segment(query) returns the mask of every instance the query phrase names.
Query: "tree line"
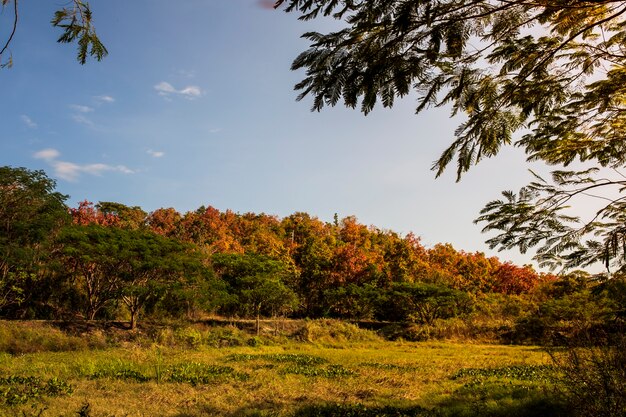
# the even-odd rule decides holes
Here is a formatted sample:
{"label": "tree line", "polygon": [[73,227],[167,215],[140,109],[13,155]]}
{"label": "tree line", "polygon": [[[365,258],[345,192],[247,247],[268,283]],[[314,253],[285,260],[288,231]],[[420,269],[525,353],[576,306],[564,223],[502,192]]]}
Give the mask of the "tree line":
{"label": "tree line", "polygon": [[296,213],[282,218],[273,215],[224,211],[208,206],[182,214],[171,207],[148,212],[116,202],[81,202],[73,209],[66,205],[67,196],[55,191],[56,183],[43,172],[5,166],[0,169],[0,315],[6,318],[76,319],[127,319],[133,329],[140,315],[194,317],[214,313],[232,317],[257,318],[282,316],[315,318],[330,317],[357,320],[374,320],[432,325],[438,320],[466,317],[497,299],[515,306],[519,317],[532,299],[554,300],[558,290],[563,295],[589,290],[589,275],[581,272],[565,277],[536,272],[530,265],[520,266],[478,253],[468,253],[441,243],[427,249],[413,233],[405,235],[361,224],[353,215],[327,223],[306,213]]}

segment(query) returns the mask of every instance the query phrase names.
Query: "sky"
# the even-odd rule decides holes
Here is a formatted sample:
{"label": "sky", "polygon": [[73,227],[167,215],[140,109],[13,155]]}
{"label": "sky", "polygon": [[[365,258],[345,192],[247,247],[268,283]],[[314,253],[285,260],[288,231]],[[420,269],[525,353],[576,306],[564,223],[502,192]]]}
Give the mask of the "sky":
{"label": "sky", "polygon": [[[60,31],[50,26],[50,19],[63,2],[21,0],[19,27],[11,46],[14,67],[0,70],[0,165],[41,169],[57,182],[57,190],[70,196],[68,204],[75,207],[79,201],[114,201],[151,211],[161,207],[173,207],[182,212],[210,205],[222,210],[273,214],[281,217],[304,211],[325,221],[352,215],[365,224],[420,236],[425,247],[445,242],[467,252],[479,251],[521,264],[531,263],[531,255],[514,251],[494,252],[483,243],[490,235],[481,234],[481,226],[473,223],[481,208],[504,190],[517,190],[531,180],[528,168],[543,169],[527,163],[520,149],[506,149],[497,157],[480,163],[457,183],[453,167],[437,180],[430,166],[453,139],[453,131],[463,119],[450,119],[449,109],[430,109],[416,116],[416,96],[406,97],[389,110],[378,106],[368,116],[342,106],[311,112],[311,99],[297,100],[293,87],[305,74],[289,70],[292,60],[309,45],[299,36],[308,30],[328,31],[338,24],[331,21],[298,22],[296,15],[269,9],[267,0],[186,0],[174,2],[161,0],[92,0],[91,5],[97,32],[110,54],[101,62],[76,63],[76,46],[56,44]],[[0,18],[0,39],[6,39],[12,10],[4,10]]]}

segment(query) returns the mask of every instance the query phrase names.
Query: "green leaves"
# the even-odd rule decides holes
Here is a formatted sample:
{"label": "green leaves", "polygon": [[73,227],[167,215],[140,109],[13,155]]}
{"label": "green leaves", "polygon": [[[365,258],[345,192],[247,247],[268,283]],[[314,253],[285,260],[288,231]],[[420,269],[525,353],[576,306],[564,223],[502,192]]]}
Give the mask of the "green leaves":
{"label": "green leaves", "polygon": [[[497,231],[501,233],[486,242],[493,248],[509,249],[517,246],[523,253],[531,248],[538,247],[536,258],[542,266],[567,269],[602,262],[607,269],[622,270],[626,264],[626,197],[622,196],[626,182],[622,176],[616,180],[601,176],[597,167],[582,171],[557,170],[553,172],[551,182],[535,175],[536,180],[520,190],[518,194],[503,192],[505,200],[496,200],[487,204],[476,221],[486,223],[482,231]],[[577,203],[583,197],[591,198],[601,202],[592,217],[584,220],[570,214],[571,205]]]}
{"label": "green leaves", "polygon": [[64,31],[57,41],[60,43],[68,43],[77,42],[78,49],[77,58],[80,64],[86,64],[88,54],[99,61],[109,53],[96,34],[92,21],[92,14],[88,3],[78,0],[73,0],[73,8],[64,8],[55,12],[55,14],[51,22],[53,26],[61,28]]}

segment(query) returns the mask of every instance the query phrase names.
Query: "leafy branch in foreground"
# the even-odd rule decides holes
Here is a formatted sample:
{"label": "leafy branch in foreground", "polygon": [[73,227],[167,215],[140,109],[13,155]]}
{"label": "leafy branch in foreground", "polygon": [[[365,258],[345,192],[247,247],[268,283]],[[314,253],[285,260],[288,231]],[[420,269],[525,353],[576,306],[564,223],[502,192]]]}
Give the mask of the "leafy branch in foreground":
{"label": "leafy branch in foreground", "polygon": [[[93,23],[92,13],[89,4],[81,0],[71,0],[71,7],[65,7],[56,11],[51,22],[53,26],[61,28],[64,31],[57,41],[60,43],[69,43],[76,42],[78,47],[77,58],[78,62],[82,64],[86,63],[88,55],[93,57],[99,61],[109,53],[106,48],[102,43],[96,33]],[[0,0],[3,10],[9,3],[13,3],[13,8],[11,28],[10,34],[0,48],[0,68],[11,67],[13,63],[12,55],[3,63],[3,55],[7,52],[17,30],[19,13],[18,0]]]}
{"label": "leafy branch in foreground", "polygon": [[[530,0],[308,0],[277,0],[276,5],[304,20],[326,17],[342,21],[343,28],[329,33],[309,32],[302,36],[310,41],[310,47],[293,60],[292,70],[306,70],[303,80],[294,87],[300,92],[298,100],[311,96],[314,111],[342,102],[367,114],[381,101],[384,107],[392,107],[396,98],[417,94],[417,114],[430,106],[450,108],[452,116],[463,117],[453,140],[432,166],[438,177],[451,163],[456,162],[457,180],[482,159],[496,156],[503,146],[514,145],[524,149],[530,160],[565,167],[576,161],[589,162],[592,166],[622,169],[626,162],[626,0],[560,0],[545,2]],[[553,186],[539,178],[517,194],[505,193],[506,201],[489,203],[478,220],[488,222],[487,230],[500,230],[502,234],[488,241],[494,247],[527,249],[541,244],[538,259],[546,264],[570,267],[590,264],[596,260],[622,268],[625,219],[621,213],[623,182],[593,179],[591,173],[569,173],[558,171]],[[563,212],[570,199],[590,191],[603,192],[608,189],[617,194],[600,210],[592,221],[584,222]],[[514,134],[523,130],[523,134],[515,141]]]}
{"label": "leafy branch in foreground", "polygon": [[[536,257],[541,266],[548,266],[553,269],[559,267],[566,269],[602,262],[610,273],[611,268],[621,271],[626,270],[626,197],[622,194],[626,187],[626,177],[612,179],[598,176],[599,170],[595,168],[583,171],[553,171],[551,183],[535,174],[535,181],[524,187],[516,194],[510,191],[503,192],[504,199],[492,201],[485,206],[476,222],[486,222],[483,232],[496,231],[502,232],[487,241],[491,248],[508,249],[518,247],[523,253],[532,247],[539,246]],[[581,205],[581,199],[591,199],[601,202],[589,219],[583,220],[579,217],[566,214],[573,203]]]}

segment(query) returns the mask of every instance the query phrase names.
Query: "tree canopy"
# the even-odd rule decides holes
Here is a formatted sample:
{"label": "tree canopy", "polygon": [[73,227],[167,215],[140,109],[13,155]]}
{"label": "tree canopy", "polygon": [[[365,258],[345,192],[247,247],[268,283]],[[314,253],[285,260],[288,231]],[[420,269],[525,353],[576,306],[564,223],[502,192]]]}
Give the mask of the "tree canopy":
{"label": "tree canopy", "polygon": [[[448,106],[454,115],[464,117],[451,143],[432,166],[438,177],[455,160],[457,178],[483,159],[497,155],[503,146],[514,145],[523,149],[531,160],[564,167],[574,162],[589,162],[593,169],[580,172],[557,169],[551,181],[540,178],[517,193],[505,192],[505,199],[489,202],[478,220],[487,223],[485,230],[496,230],[502,233],[489,241],[493,247],[526,249],[539,244],[538,258],[544,265],[571,267],[601,261],[620,270],[625,264],[626,233],[624,227],[624,176],[617,170],[617,179],[606,178],[595,171],[598,167],[620,170],[626,161],[625,85],[626,43],[625,1],[599,1],[469,0],[371,0],[278,0],[276,6],[299,15],[300,20],[309,20],[324,16],[343,21],[343,28],[329,33],[307,32],[302,36],[310,41],[310,47],[293,61],[292,70],[306,70],[304,79],[294,87],[300,92],[298,100],[312,96],[314,111],[341,102],[366,114],[380,101],[384,107],[392,107],[395,99],[413,93],[418,95],[417,114],[431,106]],[[606,201],[589,222],[563,212],[575,196],[589,195],[592,191]]]}

